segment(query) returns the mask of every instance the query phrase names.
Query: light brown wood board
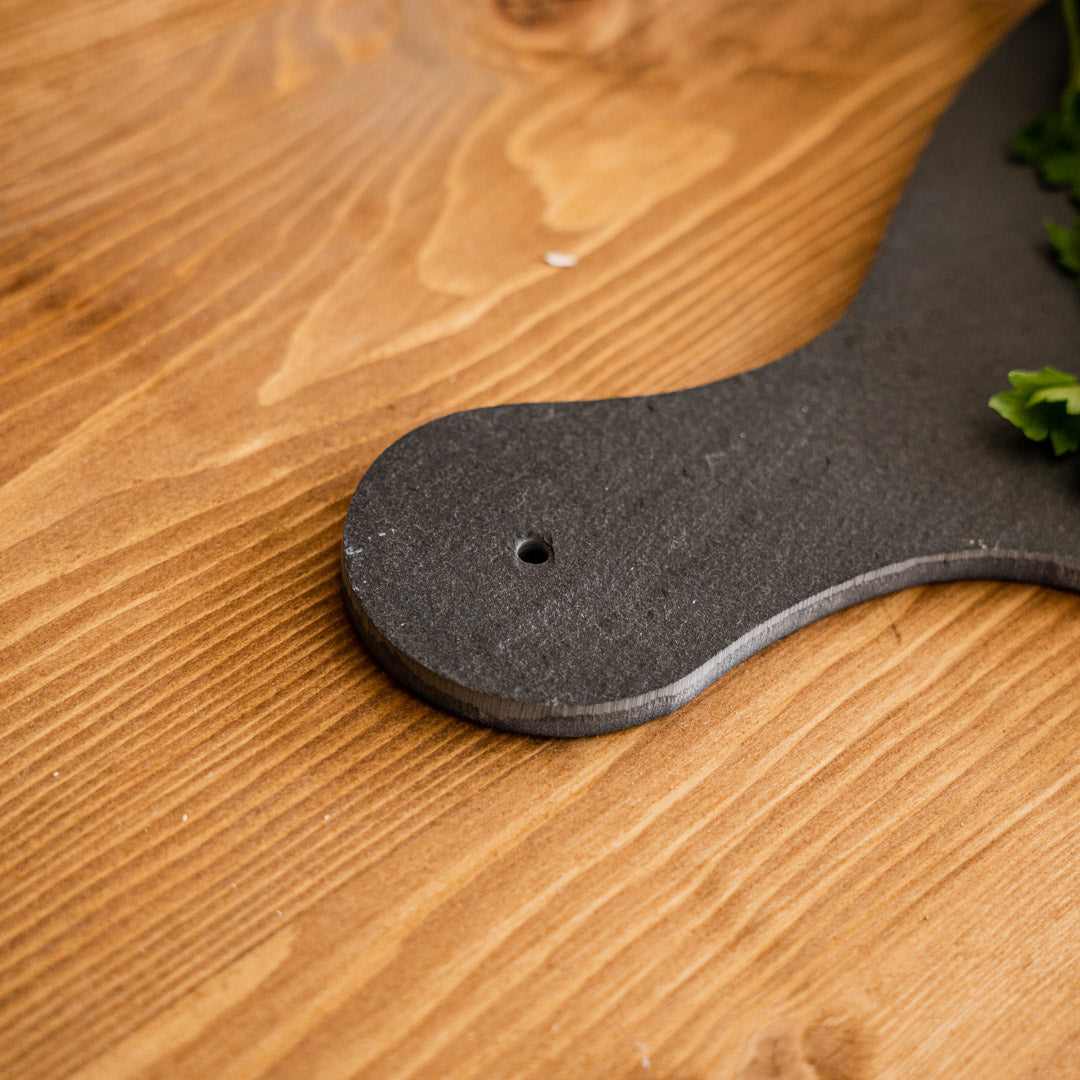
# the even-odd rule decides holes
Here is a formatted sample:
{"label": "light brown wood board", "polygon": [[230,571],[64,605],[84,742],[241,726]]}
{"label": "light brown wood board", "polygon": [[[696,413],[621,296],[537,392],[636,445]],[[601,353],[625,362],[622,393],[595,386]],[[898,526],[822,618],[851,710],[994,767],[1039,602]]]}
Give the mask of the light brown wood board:
{"label": "light brown wood board", "polygon": [[[1032,5],[1028,0],[563,0],[390,3],[5,1],[0,18],[0,1077],[14,1078],[615,1078],[836,1080],[1080,1076],[1080,599],[1043,589],[980,582],[909,590],[833,616],[767,649],[674,716],[614,736],[566,743],[494,734],[435,711],[398,689],[358,646],[342,607],[336,560],[347,498],[375,454],[415,425],[449,411],[505,402],[676,390],[766,362],[821,331],[853,296],[921,144],[966,73]],[[577,254],[573,270],[546,266],[549,249]]]}

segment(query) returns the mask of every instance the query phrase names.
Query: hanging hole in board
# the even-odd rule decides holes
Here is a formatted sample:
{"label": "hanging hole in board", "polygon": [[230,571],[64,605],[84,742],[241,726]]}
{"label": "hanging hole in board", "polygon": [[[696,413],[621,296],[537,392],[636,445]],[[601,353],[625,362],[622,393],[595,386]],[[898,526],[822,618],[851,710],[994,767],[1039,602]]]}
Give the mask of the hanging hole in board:
{"label": "hanging hole in board", "polygon": [[526,564],[536,565],[545,563],[553,559],[553,550],[551,544],[543,538],[534,536],[519,540],[516,545],[516,554],[518,559]]}

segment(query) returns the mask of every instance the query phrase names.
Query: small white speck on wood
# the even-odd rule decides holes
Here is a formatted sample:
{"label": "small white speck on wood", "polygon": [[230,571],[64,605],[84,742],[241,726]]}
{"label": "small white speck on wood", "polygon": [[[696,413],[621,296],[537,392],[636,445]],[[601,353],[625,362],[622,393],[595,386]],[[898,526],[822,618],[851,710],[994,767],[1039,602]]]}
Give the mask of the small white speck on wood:
{"label": "small white speck on wood", "polygon": [[562,269],[575,267],[578,262],[577,256],[571,253],[555,251],[549,251],[544,255],[544,260],[550,267]]}

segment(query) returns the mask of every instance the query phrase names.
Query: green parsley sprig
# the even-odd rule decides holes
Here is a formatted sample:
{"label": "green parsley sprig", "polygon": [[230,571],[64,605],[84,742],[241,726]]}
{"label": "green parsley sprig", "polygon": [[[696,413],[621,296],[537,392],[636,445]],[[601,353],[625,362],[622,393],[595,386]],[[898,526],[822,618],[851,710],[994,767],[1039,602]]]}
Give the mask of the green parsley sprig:
{"label": "green parsley sprig", "polygon": [[1042,114],[1019,131],[1011,144],[1010,151],[1015,158],[1033,165],[1046,186],[1066,190],[1076,199],[1080,201],[1080,17],[1076,0],[1061,0],[1069,49],[1069,67],[1066,85],[1056,107]]}
{"label": "green parsley sprig", "polygon": [[[1043,183],[1052,188],[1067,190],[1074,200],[1080,201],[1080,15],[1077,0],[1061,0],[1069,49],[1069,69],[1067,82],[1057,106],[1018,131],[1009,150],[1014,157],[1035,166]],[[1075,376],[1046,366],[1039,371],[1013,370],[1008,377],[1013,389],[993,395],[988,404],[1036,442],[1049,439],[1056,455],[1080,449],[1080,382]],[[1069,227],[1048,219],[1044,225],[1060,266],[1080,278],[1080,217]]]}
{"label": "green parsley sprig", "polygon": [[1080,449],[1080,381],[1074,376],[1050,367],[1045,367],[1039,372],[1016,370],[1010,372],[1008,377],[1013,389],[996,394],[989,401],[990,406],[1023,431],[1028,438],[1038,442],[1049,439],[1056,455]]}
{"label": "green parsley sprig", "polygon": [[1062,268],[1075,275],[1080,275],[1080,217],[1070,229],[1052,220],[1047,220],[1045,224],[1051,243],[1055,250],[1058,261]]}

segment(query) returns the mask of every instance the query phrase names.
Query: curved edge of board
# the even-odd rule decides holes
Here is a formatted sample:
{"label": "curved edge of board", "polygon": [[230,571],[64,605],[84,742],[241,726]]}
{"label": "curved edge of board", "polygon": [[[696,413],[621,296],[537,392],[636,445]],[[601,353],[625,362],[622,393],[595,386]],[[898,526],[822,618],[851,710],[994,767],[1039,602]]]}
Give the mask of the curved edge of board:
{"label": "curved edge of board", "polygon": [[504,732],[542,737],[572,738],[617,732],[666,715],[687,704],[728,671],[775,642],[825,616],[908,587],[963,580],[1008,581],[1080,591],[1080,563],[1057,555],[984,548],[913,558],[865,573],[813,595],[762,623],[679,680],[637,696],[583,705],[560,705],[512,700],[473,690],[437,674],[392,646],[367,616],[350,583],[343,544],[341,566],[348,615],[365,646],[390,675],[412,693],[459,716]]}

